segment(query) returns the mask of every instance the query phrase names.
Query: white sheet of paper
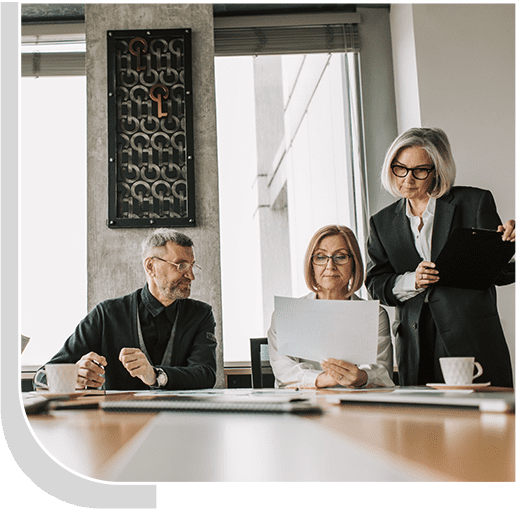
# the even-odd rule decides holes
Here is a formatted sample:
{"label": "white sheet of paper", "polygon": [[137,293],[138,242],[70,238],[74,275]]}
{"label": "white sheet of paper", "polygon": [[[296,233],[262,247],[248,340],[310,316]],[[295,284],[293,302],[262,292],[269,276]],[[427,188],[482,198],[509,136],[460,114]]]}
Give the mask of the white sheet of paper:
{"label": "white sheet of paper", "polygon": [[334,358],[357,364],[376,364],[378,339],[379,301],[354,301],[303,299],[275,296],[275,316],[278,347],[278,351],[282,354],[319,362],[327,358]]}

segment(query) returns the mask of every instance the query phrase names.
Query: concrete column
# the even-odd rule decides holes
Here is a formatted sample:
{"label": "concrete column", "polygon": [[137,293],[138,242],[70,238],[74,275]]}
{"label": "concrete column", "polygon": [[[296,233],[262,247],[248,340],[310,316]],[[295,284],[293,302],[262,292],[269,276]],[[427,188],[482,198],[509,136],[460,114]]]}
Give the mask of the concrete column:
{"label": "concrete column", "polygon": [[389,10],[385,8],[358,7],[357,12],[361,15],[360,36],[360,57],[361,87],[365,143],[368,203],[368,212],[371,216],[395,200],[382,188],[380,178],[381,167],[387,150],[397,134],[397,117],[395,113],[395,100],[393,80],[393,61],[391,49],[391,40],[389,16]]}
{"label": "concrete column", "polygon": [[89,310],[102,300],[130,293],[145,284],[145,276],[140,257],[140,244],[149,232],[148,228],[109,229],[107,225],[108,203],[107,38],[107,30],[192,28],[192,44],[196,210],[197,227],[181,229],[195,242],[195,258],[204,271],[193,284],[192,298],[204,301],[212,306],[217,324],[216,334],[219,341],[217,356],[218,361],[217,388],[224,385],[223,368],[219,215],[218,200],[218,181],[214,65],[213,17],[211,4],[85,4],[87,50],[86,59],[87,81],[87,142],[88,234],[87,238],[88,304]]}
{"label": "concrete column", "polygon": [[417,68],[414,25],[413,20],[413,4],[393,4],[391,8],[390,16],[391,28],[391,36],[394,73],[395,93],[398,129],[399,134],[412,127],[421,126]]}

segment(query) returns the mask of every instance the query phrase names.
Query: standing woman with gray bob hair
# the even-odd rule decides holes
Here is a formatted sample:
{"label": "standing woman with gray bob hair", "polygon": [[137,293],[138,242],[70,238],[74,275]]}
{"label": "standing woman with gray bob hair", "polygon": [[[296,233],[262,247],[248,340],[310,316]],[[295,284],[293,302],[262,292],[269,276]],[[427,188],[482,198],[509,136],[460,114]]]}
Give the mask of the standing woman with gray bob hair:
{"label": "standing woman with gray bob hair", "polygon": [[[485,291],[441,286],[437,284],[441,277],[433,264],[452,231],[458,227],[487,229],[502,232],[503,241],[515,242],[515,221],[511,220],[502,225],[491,191],[470,187],[454,186],[456,168],[447,136],[440,128],[412,128],[400,135],[389,148],[383,164],[381,178],[384,188],[391,194],[400,199],[372,216],[370,220],[366,285],[372,297],[380,300],[382,304],[396,307],[396,319],[393,325],[393,331],[396,337],[396,350],[400,385],[420,385],[443,382],[439,361],[439,357],[462,356],[474,357],[483,365],[484,373],[477,381],[508,387],[513,385],[510,356],[498,314],[495,285]],[[515,282],[515,264],[511,261],[494,284],[501,285]]]}
{"label": "standing woman with gray bob hair", "polygon": [[[395,159],[402,150],[409,147],[418,147],[425,151],[431,160],[434,169],[428,193],[436,198],[441,197],[449,191],[454,183],[456,175],[456,168],[449,141],[443,130],[436,128],[411,128],[398,137],[389,148],[385,157],[381,177],[383,187],[394,196],[400,198],[399,184],[403,183],[393,171]],[[402,176],[405,170],[400,170]],[[429,173],[423,174],[429,177]]]}

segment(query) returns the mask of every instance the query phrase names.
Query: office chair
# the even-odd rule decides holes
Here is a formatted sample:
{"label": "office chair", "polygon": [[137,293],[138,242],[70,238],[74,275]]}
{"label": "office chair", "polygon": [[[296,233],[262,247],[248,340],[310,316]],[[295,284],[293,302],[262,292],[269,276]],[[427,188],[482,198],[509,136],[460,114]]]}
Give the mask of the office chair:
{"label": "office chair", "polygon": [[269,361],[268,341],[266,337],[261,338],[250,338],[251,358],[251,368],[252,388],[274,388],[274,376]]}

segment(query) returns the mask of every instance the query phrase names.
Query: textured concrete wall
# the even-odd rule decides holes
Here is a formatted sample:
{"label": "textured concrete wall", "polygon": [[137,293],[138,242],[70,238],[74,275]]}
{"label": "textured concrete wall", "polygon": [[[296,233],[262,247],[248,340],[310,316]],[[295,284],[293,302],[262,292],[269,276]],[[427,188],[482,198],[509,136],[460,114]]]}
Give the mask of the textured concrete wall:
{"label": "textured concrete wall", "polygon": [[380,172],[386,151],[397,135],[397,128],[390,29],[389,18],[389,8],[358,7],[357,12],[361,14],[360,37],[360,46],[361,88],[365,143],[368,202],[368,216],[372,215],[394,201],[391,195],[382,188],[380,178]]}
{"label": "textured concrete wall", "polygon": [[87,136],[88,235],[87,239],[88,261],[88,309],[103,300],[129,293],[146,283],[140,257],[140,244],[149,232],[148,228],[112,229],[107,228],[108,200],[107,58],[107,30],[192,28],[192,43],[196,212],[197,227],[181,229],[195,242],[195,258],[204,271],[193,284],[192,297],[206,302],[212,305],[217,324],[216,334],[219,340],[218,356],[219,366],[217,386],[223,386],[223,360],[222,349],[220,247],[219,227],[214,66],[213,17],[212,4],[86,4]]}

